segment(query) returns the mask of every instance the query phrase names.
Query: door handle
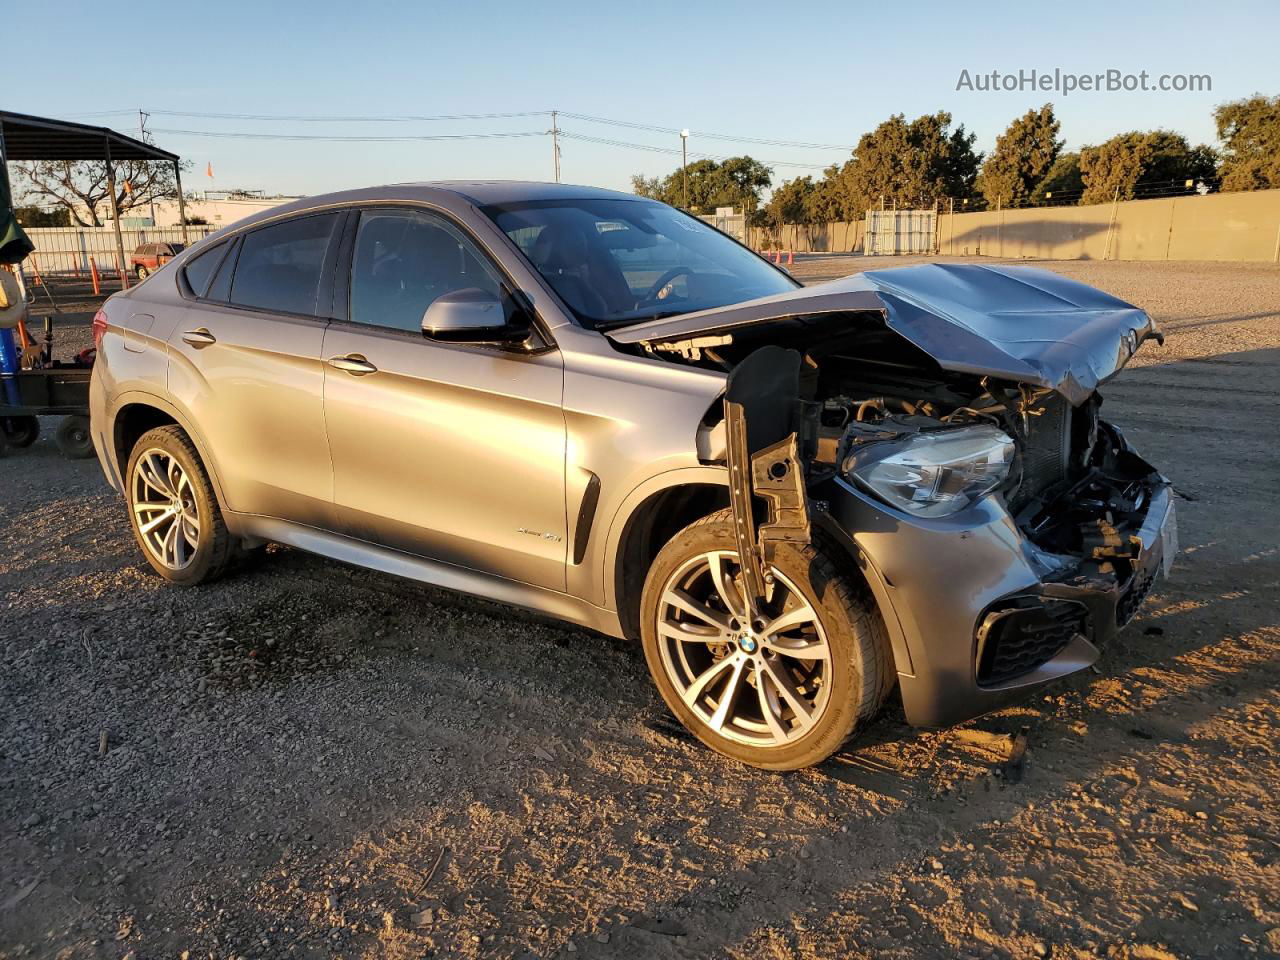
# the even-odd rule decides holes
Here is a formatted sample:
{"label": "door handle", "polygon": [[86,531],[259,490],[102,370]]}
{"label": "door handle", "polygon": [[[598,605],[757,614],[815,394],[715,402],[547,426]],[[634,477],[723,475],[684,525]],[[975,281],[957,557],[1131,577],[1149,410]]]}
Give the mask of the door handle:
{"label": "door handle", "polygon": [[216,338],[205,328],[198,328],[198,329],[186,332],[182,334],[182,340],[191,345],[197,347],[207,346],[216,342]]}
{"label": "door handle", "polygon": [[377,372],[378,368],[361,355],[357,354],[348,355],[330,358],[327,362],[330,366],[356,376],[360,376]]}

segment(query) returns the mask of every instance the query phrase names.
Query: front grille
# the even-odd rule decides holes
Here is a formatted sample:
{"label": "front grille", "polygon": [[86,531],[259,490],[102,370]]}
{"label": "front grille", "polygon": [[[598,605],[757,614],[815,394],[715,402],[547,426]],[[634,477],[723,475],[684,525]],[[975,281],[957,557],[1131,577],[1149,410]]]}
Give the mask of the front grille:
{"label": "front grille", "polygon": [[1153,586],[1158,565],[1152,564],[1146,568],[1135,571],[1129,588],[1121,598],[1116,608],[1116,620],[1118,628],[1126,625],[1132,620],[1147,597]]}
{"label": "front grille", "polygon": [[1008,502],[1011,510],[1015,514],[1034,497],[1067,480],[1070,463],[1073,409],[1065,398],[1055,393],[1046,400],[1039,416],[1027,416],[1025,433],[1019,446],[1021,466],[1021,478],[1018,488]]}
{"label": "front grille", "polygon": [[978,632],[976,675],[979,684],[990,685],[1002,683],[1034,670],[1061,652],[1076,634],[1087,635],[1088,615],[1084,607],[1072,601],[1025,599],[987,613]]}

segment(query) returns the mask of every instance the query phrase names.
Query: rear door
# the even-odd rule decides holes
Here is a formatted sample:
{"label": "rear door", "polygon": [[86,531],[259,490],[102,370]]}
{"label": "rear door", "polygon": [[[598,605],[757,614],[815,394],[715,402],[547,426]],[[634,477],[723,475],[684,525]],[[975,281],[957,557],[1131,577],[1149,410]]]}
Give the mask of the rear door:
{"label": "rear door", "polygon": [[460,289],[479,288],[500,296],[505,282],[501,272],[473,240],[443,216],[420,208],[362,209],[352,229],[349,283],[337,282],[334,313],[349,317],[332,321],[324,337],[325,416],[334,470],[334,499],[342,529],[351,535],[392,548],[530,584],[565,589],[565,427],[562,405],[562,357],[553,347],[531,350],[491,345],[447,344],[426,340],[421,331],[422,315],[437,296]]}
{"label": "rear door", "polygon": [[[188,289],[191,303],[170,338],[169,393],[185,406],[212,453],[228,506],[232,511],[276,517],[326,528],[332,521],[332,472],[324,427],[322,345],[332,286],[332,264],[344,214],[332,212],[300,216],[260,227],[234,240],[224,254],[214,249],[189,263],[183,278],[205,289]],[[206,258],[219,255],[223,258],[210,278]]]}

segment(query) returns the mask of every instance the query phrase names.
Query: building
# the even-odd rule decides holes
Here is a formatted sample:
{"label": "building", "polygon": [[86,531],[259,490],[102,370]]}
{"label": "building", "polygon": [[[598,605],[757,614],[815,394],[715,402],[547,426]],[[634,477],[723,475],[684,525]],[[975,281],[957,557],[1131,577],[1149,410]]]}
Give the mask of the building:
{"label": "building", "polygon": [[[300,198],[295,196],[265,196],[259,191],[207,191],[184,196],[188,219],[201,218],[210,225],[218,228],[229,225],[251,215]],[[176,198],[142,205],[129,210],[121,218],[121,226],[127,228],[181,226]]]}

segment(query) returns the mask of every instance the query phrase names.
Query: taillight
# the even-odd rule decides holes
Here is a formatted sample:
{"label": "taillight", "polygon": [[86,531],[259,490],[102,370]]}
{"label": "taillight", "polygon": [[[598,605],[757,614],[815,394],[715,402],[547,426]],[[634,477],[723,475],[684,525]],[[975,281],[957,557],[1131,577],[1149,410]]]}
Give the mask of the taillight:
{"label": "taillight", "polygon": [[92,335],[95,348],[100,349],[102,340],[107,328],[107,315],[104,309],[99,309],[95,314],[92,320]]}

